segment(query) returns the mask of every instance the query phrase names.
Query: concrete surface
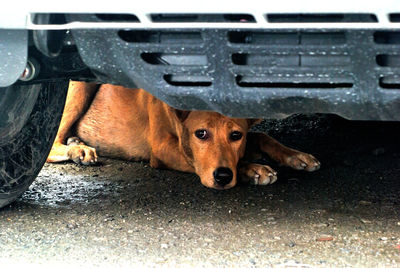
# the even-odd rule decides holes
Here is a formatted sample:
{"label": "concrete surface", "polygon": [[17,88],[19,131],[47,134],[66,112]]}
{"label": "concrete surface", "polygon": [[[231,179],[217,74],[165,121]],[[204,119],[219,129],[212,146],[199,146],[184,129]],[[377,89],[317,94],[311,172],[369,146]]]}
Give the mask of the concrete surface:
{"label": "concrete surface", "polygon": [[322,169],[314,173],[297,172],[271,164],[278,172],[278,182],[268,187],[239,186],[227,191],[210,190],[202,186],[195,175],[165,170],[154,170],[146,164],[103,159],[101,166],[83,167],[72,164],[46,165],[33,185],[18,201],[0,211],[0,267],[111,267],[279,267],[400,267],[400,128],[398,123],[349,122],[334,116],[309,116],[299,115],[280,121],[265,121],[261,128],[288,145],[314,154],[322,163]]}

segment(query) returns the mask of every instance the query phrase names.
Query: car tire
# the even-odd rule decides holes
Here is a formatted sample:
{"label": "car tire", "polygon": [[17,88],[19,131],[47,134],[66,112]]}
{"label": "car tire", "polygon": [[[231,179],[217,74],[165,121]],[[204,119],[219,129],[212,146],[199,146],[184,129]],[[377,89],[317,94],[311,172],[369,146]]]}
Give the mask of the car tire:
{"label": "car tire", "polygon": [[64,106],[68,85],[68,81],[58,81],[56,82],[47,82],[29,85],[25,84],[15,85],[5,88],[0,88],[0,113],[0,134],[0,208],[9,204],[19,197],[31,184],[39,173],[45,162],[57,132]]}

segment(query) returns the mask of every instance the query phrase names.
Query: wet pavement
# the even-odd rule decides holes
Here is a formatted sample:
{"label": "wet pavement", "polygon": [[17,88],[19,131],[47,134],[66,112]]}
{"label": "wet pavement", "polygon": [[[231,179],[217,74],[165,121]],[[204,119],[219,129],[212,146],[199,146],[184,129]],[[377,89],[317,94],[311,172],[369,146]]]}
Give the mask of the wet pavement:
{"label": "wet pavement", "polygon": [[227,191],[210,190],[202,186],[195,175],[172,171],[151,169],[148,164],[105,159],[98,166],[86,167],[69,164],[46,165],[35,182],[25,194],[14,203],[0,211],[0,267],[27,264],[31,267],[156,267],[161,266],[176,267],[400,267],[400,123],[350,122],[335,116],[317,115],[310,116],[298,115],[281,121],[272,120],[263,123],[260,128],[286,144],[313,154],[322,162],[322,169],[313,173],[300,172],[277,166],[265,159],[278,173],[278,182],[270,186],[239,186]]}

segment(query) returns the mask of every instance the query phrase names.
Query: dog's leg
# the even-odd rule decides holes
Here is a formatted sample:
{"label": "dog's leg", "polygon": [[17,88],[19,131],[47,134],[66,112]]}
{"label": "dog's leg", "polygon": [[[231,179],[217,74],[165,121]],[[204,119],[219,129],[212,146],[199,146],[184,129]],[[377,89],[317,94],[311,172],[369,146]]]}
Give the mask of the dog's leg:
{"label": "dog's leg", "polygon": [[282,145],[277,141],[264,133],[249,132],[247,135],[247,140],[245,160],[241,160],[238,166],[238,170],[241,181],[258,185],[265,185],[274,183],[277,179],[277,174],[270,166],[250,162],[246,162],[246,160],[252,160],[261,157],[264,152],[280,164],[291,167],[298,170],[314,171],[320,168],[320,162],[313,156]]}
{"label": "dog's leg", "polygon": [[315,157],[310,154],[304,153],[291,148],[285,146],[280,143],[271,137],[264,133],[250,132],[247,136],[247,146],[246,150],[250,152],[258,152],[265,153],[271,158],[277,162],[282,165],[288,166],[298,170],[314,171],[320,169],[320,163]]}
{"label": "dog's leg", "polygon": [[152,150],[150,160],[150,166],[154,168],[165,168],[177,170],[185,172],[195,172],[193,166],[188,163],[188,159],[185,156],[179,149],[179,143],[177,138],[172,136],[166,137],[161,140],[157,139],[153,139],[152,146]]}
{"label": "dog's leg", "polygon": [[68,145],[65,144],[67,139],[71,134],[71,128],[82,116],[88,108],[98,87],[95,83],[88,83],[71,81],[69,85],[68,92],[63,114],[57,134],[51,150],[46,162],[60,162],[70,160],[81,163],[86,164],[94,163],[98,159],[94,148],[89,147],[80,142],[73,142]]}

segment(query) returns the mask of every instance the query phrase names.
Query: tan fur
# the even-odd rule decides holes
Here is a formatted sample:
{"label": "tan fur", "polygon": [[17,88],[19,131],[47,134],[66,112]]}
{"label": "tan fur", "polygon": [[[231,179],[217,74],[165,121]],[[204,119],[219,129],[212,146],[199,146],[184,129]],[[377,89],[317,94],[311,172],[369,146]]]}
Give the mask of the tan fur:
{"label": "tan fur", "polygon": [[[197,173],[205,186],[218,189],[227,189],[232,187],[236,184],[239,177],[246,181],[257,184],[269,184],[276,181],[276,173],[270,167],[243,161],[244,156],[257,155],[265,153],[281,164],[310,171],[318,169],[320,164],[313,156],[285,147],[264,133],[256,133],[248,132],[252,124],[259,122],[259,120],[230,118],[215,112],[199,111],[188,112],[174,109],[141,89],[130,89],[109,84],[99,85],[81,82],[71,82],[63,115],[54,145],[47,160],[49,162],[59,162],[69,160],[84,164],[91,164],[97,162],[97,153],[104,156],[130,160],[149,160],[151,166],[157,168],[166,168]],[[233,176],[231,183],[221,186],[216,183],[212,173],[219,167],[226,167],[232,170]],[[209,137],[206,141],[198,138],[193,134],[199,129],[207,130]],[[237,141],[230,140],[230,135],[234,130],[243,133],[243,138]],[[78,136],[69,144],[64,144],[72,136]]]}

